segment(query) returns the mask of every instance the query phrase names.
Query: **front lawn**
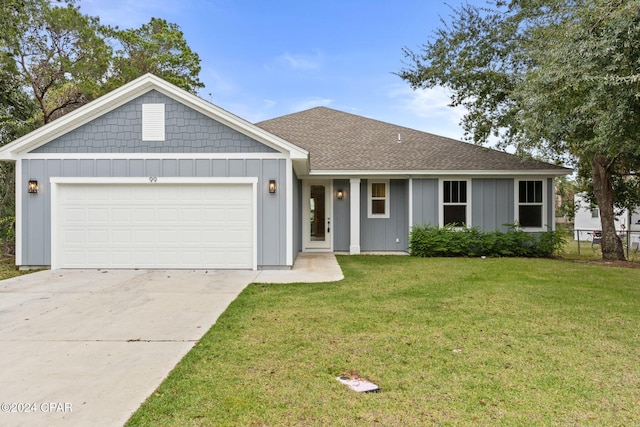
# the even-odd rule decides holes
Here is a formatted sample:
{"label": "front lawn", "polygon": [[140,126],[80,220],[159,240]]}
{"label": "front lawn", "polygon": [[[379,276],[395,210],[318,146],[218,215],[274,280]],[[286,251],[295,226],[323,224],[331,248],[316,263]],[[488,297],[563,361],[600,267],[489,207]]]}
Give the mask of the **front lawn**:
{"label": "front lawn", "polygon": [[[342,256],[338,258],[346,277],[342,282],[322,284],[250,285],[129,421],[129,425],[426,425],[435,423],[449,425],[640,425],[640,269],[627,269],[543,259],[425,259],[410,257]],[[357,394],[335,379],[342,374],[357,374],[381,386],[381,393]]]}

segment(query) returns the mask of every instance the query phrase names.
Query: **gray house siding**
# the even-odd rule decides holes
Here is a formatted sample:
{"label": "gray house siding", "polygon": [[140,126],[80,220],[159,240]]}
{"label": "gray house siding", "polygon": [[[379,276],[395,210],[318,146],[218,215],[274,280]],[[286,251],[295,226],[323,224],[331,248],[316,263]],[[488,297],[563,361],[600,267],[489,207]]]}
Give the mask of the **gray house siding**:
{"label": "gray house siding", "polygon": [[421,226],[429,225],[436,226],[439,224],[438,189],[438,179],[413,179],[412,188],[413,186],[413,207],[412,211],[413,222],[412,226],[416,225]]}
{"label": "gray house siding", "polygon": [[[33,177],[39,181],[39,190],[37,194],[28,194],[23,197],[22,208],[23,239],[22,250],[22,265],[51,265],[51,208],[49,183],[51,177],[132,177],[149,176],[166,177],[170,176],[187,177],[205,176],[210,177],[234,177],[255,176],[259,178],[258,187],[257,213],[258,257],[257,262],[258,266],[286,265],[286,159],[211,160],[203,159],[86,159],[80,160],[40,159],[22,159],[22,181],[26,182]],[[270,194],[267,189],[268,181],[275,178],[279,184],[277,194]]]}
{"label": "gray house siding", "polygon": [[362,180],[361,185],[361,228],[360,232],[361,236],[361,251],[405,251],[408,246],[408,180],[390,180],[389,198],[389,218],[368,218],[367,205],[368,207],[368,191],[367,180]]}
{"label": "gray house siding", "polygon": [[471,205],[472,213],[471,217],[472,225],[486,231],[490,231],[499,230],[506,233],[509,229],[505,224],[514,224],[514,180],[501,178],[497,179],[489,179],[479,178],[477,179],[472,179],[472,198]]}
{"label": "gray house siding", "polygon": [[[276,152],[275,150],[196,111],[156,91],[151,91],[143,95],[36,149],[31,153],[199,153]],[[142,141],[142,104],[149,103],[165,103],[165,141]]]}
{"label": "gray house siding", "polygon": [[[338,179],[333,181],[333,187],[334,191],[333,198],[333,214],[332,218],[333,238],[334,251],[349,251],[350,243],[350,196],[348,191],[350,184],[349,180],[343,179]],[[342,200],[337,199],[337,190],[343,190],[344,195]]]}

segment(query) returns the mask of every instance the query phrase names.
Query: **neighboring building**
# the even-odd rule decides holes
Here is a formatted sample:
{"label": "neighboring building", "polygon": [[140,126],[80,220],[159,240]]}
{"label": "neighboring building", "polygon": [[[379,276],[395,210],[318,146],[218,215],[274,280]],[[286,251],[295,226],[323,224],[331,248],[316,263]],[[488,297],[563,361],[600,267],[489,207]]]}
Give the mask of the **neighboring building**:
{"label": "neighboring building", "polygon": [[[584,241],[592,241],[594,232],[602,230],[600,212],[597,206],[589,203],[586,198],[584,193],[577,193],[575,197],[576,210],[574,228],[574,239]],[[621,236],[625,235],[627,231],[630,231],[630,239],[632,246],[637,247],[640,240],[640,211],[629,212],[626,208],[622,213],[614,218],[615,227],[617,231]]]}
{"label": "neighboring building", "polygon": [[253,124],[151,75],[146,75],[46,125],[0,149],[0,160],[16,162],[16,263],[21,267],[48,266],[55,268],[291,268],[298,251],[343,251],[355,254],[365,251],[407,251],[411,226],[424,224],[477,226],[485,230],[507,230],[506,224],[519,223],[526,231],[537,232],[554,228],[554,178],[569,173],[569,169],[390,124],[322,107]]}

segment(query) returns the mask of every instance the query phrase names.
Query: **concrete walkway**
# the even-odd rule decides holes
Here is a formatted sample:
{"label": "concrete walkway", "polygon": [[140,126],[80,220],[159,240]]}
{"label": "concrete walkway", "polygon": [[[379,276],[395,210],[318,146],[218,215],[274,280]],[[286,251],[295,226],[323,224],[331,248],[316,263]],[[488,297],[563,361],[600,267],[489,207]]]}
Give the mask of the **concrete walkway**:
{"label": "concrete walkway", "polygon": [[333,254],[300,254],[292,270],[276,271],[108,270],[59,270],[38,272],[0,282],[0,426],[122,426],[145,399],[156,389],[172,369],[214,323],[238,294],[251,282],[278,283],[341,280],[342,274]]}

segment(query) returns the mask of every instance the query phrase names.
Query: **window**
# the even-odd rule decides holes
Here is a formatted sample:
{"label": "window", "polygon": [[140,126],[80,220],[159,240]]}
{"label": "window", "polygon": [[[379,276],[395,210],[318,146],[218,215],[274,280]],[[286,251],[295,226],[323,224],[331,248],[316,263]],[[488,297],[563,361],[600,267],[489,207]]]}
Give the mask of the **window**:
{"label": "window", "polygon": [[543,224],[543,180],[523,180],[518,182],[518,222],[522,227],[537,228],[542,228]]}
{"label": "window", "polygon": [[165,141],[165,108],[164,104],[142,104],[142,141]]}
{"label": "window", "polygon": [[592,209],[591,210],[591,217],[594,218],[599,218],[599,210],[598,208],[594,208]]}
{"label": "window", "polygon": [[369,181],[368,186],[368,218],[389,218],[389,181]]}
{"label": "window", "polygon": [[467,181],[461,180],[453,180],[449,181],[443,181],[443,225],[452,225],[457,227],[461,227],[468,224],[467,217]]}

